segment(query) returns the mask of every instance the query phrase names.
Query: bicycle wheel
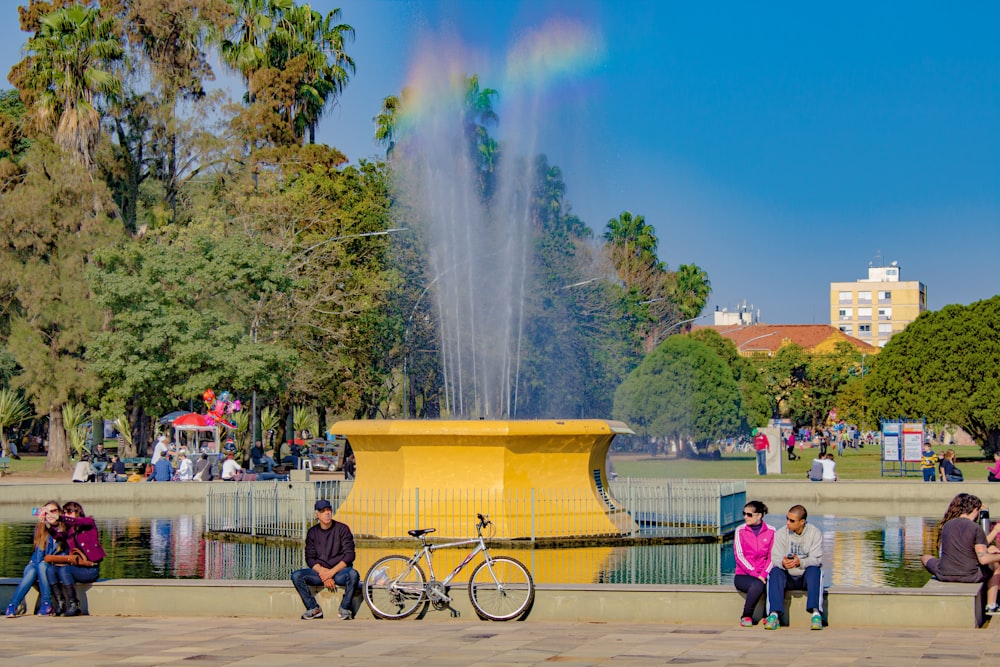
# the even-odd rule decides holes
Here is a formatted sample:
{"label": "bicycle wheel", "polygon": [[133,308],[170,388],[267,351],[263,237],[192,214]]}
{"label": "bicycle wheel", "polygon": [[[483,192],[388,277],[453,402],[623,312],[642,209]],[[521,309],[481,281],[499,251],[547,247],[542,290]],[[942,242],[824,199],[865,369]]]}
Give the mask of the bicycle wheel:
{"label": "bicycle wheel", "polygon": [[492,558],[481,563],[473,570],[469,582],[470,601],[480,618],[496,621],[506,621],[520,617],[532,604],[534,596],[534,585],[531,575],[525,566],[514,558],[502,556]]}
{"label": "bicycle wheel", "polygon": [[383,619],[402,619],[414,613],[422,606],[426,609],[427,603],[425,588],[426,578],[418,562],[411,564],[409,558],[399,555],[382,557],[372,565],[365,577],[363,589],[365,600],[374,615]]}

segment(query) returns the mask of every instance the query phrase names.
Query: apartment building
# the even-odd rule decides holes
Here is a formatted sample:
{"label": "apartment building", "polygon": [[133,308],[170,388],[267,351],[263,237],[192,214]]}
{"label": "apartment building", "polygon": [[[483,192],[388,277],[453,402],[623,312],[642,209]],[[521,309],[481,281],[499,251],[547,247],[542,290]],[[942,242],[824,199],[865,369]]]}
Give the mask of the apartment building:
{"label": "apartment building", "polygon": [[869,266],[867,279],[860,279],[854,282],[830,282],[830,323],[844,333],[877,347],[883,347],[890,338],[927,309],[926,285],[918,281],[900,281],[900,268],[896,262],[891,262],[889,266]]}

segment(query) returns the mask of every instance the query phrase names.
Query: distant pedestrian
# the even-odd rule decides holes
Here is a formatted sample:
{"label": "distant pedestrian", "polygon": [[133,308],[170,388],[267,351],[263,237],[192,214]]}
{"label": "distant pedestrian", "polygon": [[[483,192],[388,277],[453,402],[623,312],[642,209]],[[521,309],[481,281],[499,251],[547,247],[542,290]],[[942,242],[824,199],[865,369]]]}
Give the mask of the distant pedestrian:
{"label": "distant pedestrian", "polygon": [[795,449],[796,439],[794,429],[790,433],[786,442],[787,456],[789,461],[797,460],[801,457],[795,454]]}
{"label": "distant pedestrian", "polygon": [[757,472],[758,476],[765,476],[767,472],[766,467],[766,459],[770,444],[768,437],[761,430],[754,428],[752,434],[754,437],[753,445],[756,452]]}

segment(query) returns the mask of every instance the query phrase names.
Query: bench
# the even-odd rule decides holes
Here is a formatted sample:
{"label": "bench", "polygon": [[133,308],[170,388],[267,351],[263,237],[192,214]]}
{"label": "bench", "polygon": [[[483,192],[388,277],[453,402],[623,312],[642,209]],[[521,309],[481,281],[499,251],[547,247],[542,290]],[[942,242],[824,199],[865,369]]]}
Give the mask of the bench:
{"label": "bench", "polygon": [[150,458],[138,457],[133,458],[128,458],[122,459],[127,472],[133,472],[137,470],[141,475],[145,470],[146,465],[150,462]]}
{"label": "bench", "polygon": [[9,457],[0,457],[0,477],[4,476],[8,471],[10,466],[11,458]]}

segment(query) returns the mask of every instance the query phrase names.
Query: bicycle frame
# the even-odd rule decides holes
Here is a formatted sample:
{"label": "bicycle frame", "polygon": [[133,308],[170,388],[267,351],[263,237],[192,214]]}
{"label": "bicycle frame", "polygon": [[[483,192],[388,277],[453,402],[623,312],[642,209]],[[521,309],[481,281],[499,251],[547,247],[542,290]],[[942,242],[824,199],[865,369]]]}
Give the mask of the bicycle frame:
{"label": "bicycle frame", "polygon": [[430,581],[437,580],[433,564],[432,553],[437,550],[472,544],[478,545],[454,569],[441,583],[445,586],[449,585],[461,570],[473,560],[478,554],[483,553],[486,560],[490,560],[484,540],[481,535],[477,538],[462,540],[453,542],[437,544],[427,544],[423,537],[421,537],[422,546],[416,551],[411,559],[411,564],[420,561],[422,556],[428,568]]}

